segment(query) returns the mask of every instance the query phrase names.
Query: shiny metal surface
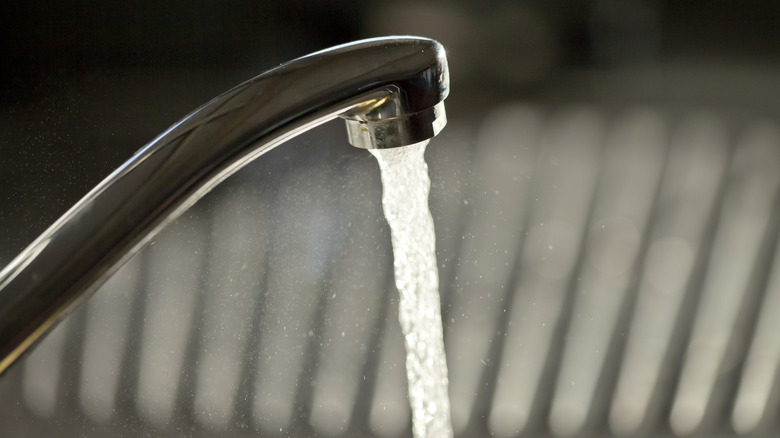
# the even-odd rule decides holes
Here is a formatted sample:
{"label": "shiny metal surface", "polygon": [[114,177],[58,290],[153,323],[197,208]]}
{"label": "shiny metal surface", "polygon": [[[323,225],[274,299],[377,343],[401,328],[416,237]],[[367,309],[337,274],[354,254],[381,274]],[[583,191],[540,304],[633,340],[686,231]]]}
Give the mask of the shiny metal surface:
{"label": "shiny metal surface", "polygon": [[354,146],[366,149],[389,148],[408,145],[427,140],[439,134],[447,122],[443,101],[434,106],[418,112],[402,116],[390,116],[386,118],[380,118],[373,120],[369,119],[362,114],[356,117],[344,116],[350,143]]}
{"label": "shiny metal surface", "polygon": [[187,209],[212,188],[244,165],[293,136],[341,115],[349,119],[349,126],[368,127],[374,132],[367,138],[351,127],[350,141],[361,147],[394,147],[420,141],[438,133],[445,120],[441,103],[449,91],[449,77],[443,49],[436,41],[411,37],[373,39],[340,46],[297,59],[239,85],[204,105],[149,143],[74,206],[0,273],[0,373],[9,367],[21,354],[155,235],[164,225]]}

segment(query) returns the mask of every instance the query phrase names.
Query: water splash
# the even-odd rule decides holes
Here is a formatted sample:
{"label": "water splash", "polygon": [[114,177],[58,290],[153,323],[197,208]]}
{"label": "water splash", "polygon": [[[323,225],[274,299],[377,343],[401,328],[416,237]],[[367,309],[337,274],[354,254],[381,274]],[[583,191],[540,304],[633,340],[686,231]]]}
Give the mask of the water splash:
{"label": "water splash", "polygon": [[424,152],[428,142],[424,141],[407,147],[370,151],[378,160],[382,176],[384,213],[391,229],[396,284],[400,294],[399,309],[399,321],[404,334],[407,353],[406,364],[413,424],[414,438],[448,438],[453,436],[450,415],[447,368],[443,340],[435,249],[435,232],[428,202],[430,183],[427,166],[424,160]]}

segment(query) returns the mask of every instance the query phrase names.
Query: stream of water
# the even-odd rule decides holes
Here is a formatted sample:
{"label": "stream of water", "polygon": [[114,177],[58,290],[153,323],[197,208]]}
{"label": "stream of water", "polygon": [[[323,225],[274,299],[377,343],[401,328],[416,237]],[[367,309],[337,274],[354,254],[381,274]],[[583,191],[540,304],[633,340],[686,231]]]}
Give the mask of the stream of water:
{"label": "stream of water", "polygon": [[391,229],[396,284],[400,294],[399,307],[399,320],[404,335],[407,354],[406,363],[409,392],[409,400],[412,411],[413,433],[415,438],[449,438],[453,436],[448,393],[448,375],[443,340],[435,246],[435,232],[432,218],[428,205],[430,182],[424,156],[427,141],[410,146],[383,150],[369,150],[379,161],[383,186],[383,206],[385,215]]}

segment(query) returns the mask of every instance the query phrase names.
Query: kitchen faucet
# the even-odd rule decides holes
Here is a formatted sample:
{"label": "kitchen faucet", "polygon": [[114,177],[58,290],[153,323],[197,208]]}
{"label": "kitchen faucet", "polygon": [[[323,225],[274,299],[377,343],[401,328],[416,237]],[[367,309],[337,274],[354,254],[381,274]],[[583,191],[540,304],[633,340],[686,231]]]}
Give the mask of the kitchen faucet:
{"label": "kitchen faucet", "polygon": [[331,48],[291,61],[239,85],[208,102],[155,138],[85,196],[0,272],[0,374],[60,320],[93,292],[115,271],[146,244],[167,224],[180,215],[205,194],[236,171],[272,148],[301,133],[337,117],[345,119],[349,142],[354,146],[367,149],[400,147],[429,139],[438,134],[447,122],[443,102],[449,91],[449,75],[444,49],[437,41],[413,37],[387,37],[360,41]]}

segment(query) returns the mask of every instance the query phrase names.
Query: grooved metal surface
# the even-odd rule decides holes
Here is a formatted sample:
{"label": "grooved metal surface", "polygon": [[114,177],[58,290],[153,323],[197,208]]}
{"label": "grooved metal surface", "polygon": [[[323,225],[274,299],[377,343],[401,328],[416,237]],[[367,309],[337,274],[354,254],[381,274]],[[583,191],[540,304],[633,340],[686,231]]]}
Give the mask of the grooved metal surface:
{"label": "grooved metal surface", "polygon": [[[780,262],[777,256],[780,127],[774,119],[715,110],[638,107],[607,109],[594,105],[514,104],[495,109],[478,125],[451,124],[429,147],[428,159],[432,174],[431,204],[436,226],[455,436],[648,437],[687,436],[773,436],[777,435],[780,292]],[[73,435],[80,436],[410,436],[410,421],[388,233],[381,214],[378,170],[369,155],[351,154],[343,160],[306,160],[274,175],[275,186],[266,190],[257,183],[264,166],[239,174],[156,239],[0,381],[0,420],[5,436]]]}

